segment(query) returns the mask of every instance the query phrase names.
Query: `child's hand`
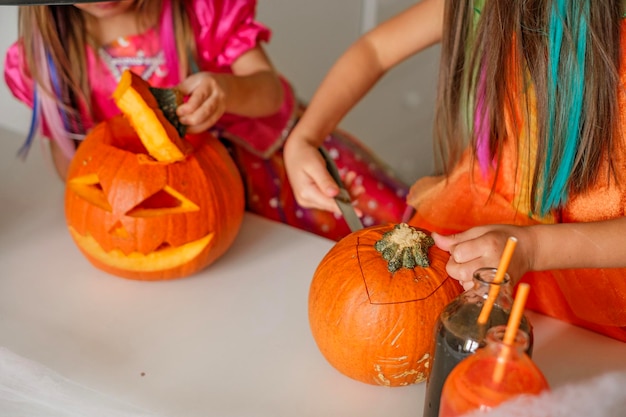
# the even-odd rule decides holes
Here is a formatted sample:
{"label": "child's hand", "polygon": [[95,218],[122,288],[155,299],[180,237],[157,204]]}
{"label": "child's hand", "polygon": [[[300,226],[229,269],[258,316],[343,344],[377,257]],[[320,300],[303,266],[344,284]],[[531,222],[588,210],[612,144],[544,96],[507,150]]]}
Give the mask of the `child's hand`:
{"label": "child's hand", "polygon": [[356,200],[366,191],[362,184],[362,177],[358,176],[355,171],[348,171],[346,174],[341,176],[342,181],[345,187],[349,193],[357,216],[362,217],[363,213],[361,209],[356,206]]}
{"label": "child's hand", "polygon": [[476,226],[464,232],[446,236],[435,233],[432,234],[436,245],[441,249],[449,252],[450,256],[446,269],[450,276],[460,281],[466,291],[473,287],[472,275],[478,269],[484,267],[497,268],[508,238],[513,235],[518,241],[507,271],[513,283],[517,283],[525,273],[532,269],[534,247],[532,233],[528,227],[501,225]]}
{"label": "child's hand", "polygon": [[356,172],[352,171],[348,171],[345,175],[342,176],[342,181],[345,187],[348,191],[350,195],[352,200],[355,200],[366,191],[362,184],[362,178],[358,176]]}
{"label": "child's hand", "polygon": [[340,215],[341,213],[333,197],[338,194],[339,188],[330,174],[327,170],[325,161],[317,146],[312,145],[301,138],[293,138],[287,140],[284,150],[284,157],[287,174],[297,202],[303,207],[325,210]]}
{"label": "child's hand", "polygon": [[190,133],[197,133],[206,130],[215,124],[224,113],[226,109],[226,103],[227,93],[225,90],[225,84],[220,82],[220,75],[206,72],[200,72],[190,76],[180,83],[177,87],[182,94],[188,97],[187,101],[178,107],[177,112],[180,122],[187,126]]}

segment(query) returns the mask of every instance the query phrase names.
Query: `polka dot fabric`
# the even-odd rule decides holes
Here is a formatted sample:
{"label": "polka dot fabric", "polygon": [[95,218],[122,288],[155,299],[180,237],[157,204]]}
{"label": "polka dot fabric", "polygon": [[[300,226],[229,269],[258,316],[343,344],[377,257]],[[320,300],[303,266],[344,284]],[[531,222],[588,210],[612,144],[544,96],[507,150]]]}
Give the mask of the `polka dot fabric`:
{"label": "polka dot fabric", "polygon": [[[246,190],[247,210],[260,215],[336,241],[350,233],[350,229],[342,217],[326,211],[304,208],[297,204],[287,179],[282,152],[282,148],[275,152],[271,157],[264,159],[236,145],[226,142],[243,177]],[[407,207],[405,199],[408,192],[408,186],[398,179],[384,163],[375,157],[373,153],[354,138],[345,132],[337,131],[326,138],[324,145],[334,160],[342,175],[349,171],[356,172],[355,182],[363,186],[365,190],[354,203],[363,213],[362,221],[365,226],[401,221]]]}

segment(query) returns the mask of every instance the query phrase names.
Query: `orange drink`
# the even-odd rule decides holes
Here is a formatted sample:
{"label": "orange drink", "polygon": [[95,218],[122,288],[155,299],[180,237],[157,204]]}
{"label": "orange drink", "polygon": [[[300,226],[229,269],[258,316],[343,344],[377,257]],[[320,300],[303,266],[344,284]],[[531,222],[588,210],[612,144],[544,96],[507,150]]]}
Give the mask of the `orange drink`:
{"label": "orange drink", "polygon": [[457,417],[478,409],[487,411],[501,403],[519,395],[525,394],[536,395],[549,388],[547,381],[539,369],[524,351],[528,344],[528,335],[519,329],[512,345],[503,344],[503,338],[506,327],[502,325],[491,328],[487,334],[487,345],[476,350],[474,354],[462,360],[452,371],[446,380],[442,391],[439,410],[439,417]]}

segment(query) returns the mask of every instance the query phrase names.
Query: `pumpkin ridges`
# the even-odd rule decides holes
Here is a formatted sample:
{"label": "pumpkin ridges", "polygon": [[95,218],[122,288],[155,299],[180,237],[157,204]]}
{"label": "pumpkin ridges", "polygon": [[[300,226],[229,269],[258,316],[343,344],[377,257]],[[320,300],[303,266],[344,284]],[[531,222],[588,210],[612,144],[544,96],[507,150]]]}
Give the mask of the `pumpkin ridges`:
{"label": "pumpkin ridges", "polygon": [[[224,146],[214,137],[208,133],[190,138],[190,143],[195,145],[194,149],[184,161],[173,164],[152,161],[136,162],[142,156],[107,144],[118,141],[102,140],[121,131],[124,136],[130,135],[122,115],[96,126],[79,147],[68,172],[68,182],[76,176],[88,175],[95,171],[102,177],[104,192],[114,191],[118,185],[127,182],[143,189],[147,186],[152,191],[139,193],[145,197],[165,186],[183,166],[198,168],[202,174],[186,175],[186,180],[190,182],[188,192],[208,202],[203,209],[202,221],[187,213],[176,214],[177,220],[163,223],[152,217],[150,222],[139,219],[121,218],[130,235],[152,234],[159,237],[151,241],[133,240],[125,241],[120,237],[100,236],[108,251],[121,244],[126,254],[136,251],[138,246],[142,248],[142,253],[150,253],[159,246],[159,241],[172,231],[177,231],[172,241],[183,241],[185,237],[199,237],[200,231],[215,233],[209,244],[197,257],[187,264],[166,270],[145,272],[121,270],[92,257],[79,246],[79,248],[95,267],[122,277],[143,280],[170,279],[190,275],[212,263],[227,250],[236,238],[243,219],[244,205],[243,185],[235,165]],[[69,226],[85,234],[91,224],[102,224],[102,234],[115,225],[116,220],[112,213],[87,204],[68,187],[66,193],[66,218]],[[105,177],[124,177],[124,172],[140,166],[144,175],[132,174],[132,179],[109,181]],[[164,172],[146,179],[145,169]],[[135,203],[122,204],[127,210],[132,209]],[[153,184],[156,177],[163,178]],[[95,137],[90,136],[95,132]]]}
{"label": "pumpkin ridges", "polygon": [[[371,384],[393,386],[406,385],[422,381],[427,377],[435,319],[446,304],[460,293],[460,286],[445,274],[443,278],[429,273],[414,285],[427,285],[431,280],[434,293],[426,309],[423,301],[372,304],[366,291],[366,283],[363,275],[375,271],[384,277],[383,281],[391,282],[398,277],[391,292],[399,292],[402,285],[408,285],[412,280],[410,271],[390,273],[384,261],[376,262],[373,258],[381,255],[372,248],[374,243],[391,225],[371,227],[352,233],[340,241],[325,255],[315,272],[309,291],[309,322],[312,333],[320,351],[330,364],[344,374],[354,379]],[[431,269],[440,273],[445,270],[447,254],[437,248],[430,248],[434,255],[431,259]],[[383,329],[378,333],[371,331],[375,328]]]}
{"label": "pumpkin ridges", "polygon": [[[214,256],[211,261],[225,251],[234,241],[242,222],[242,217],[240,213],[244,211],[244,197],[243,186],[236,168],[225,147],[214,137],[207,133],[201,136],[196,135],[196,139],[200,138],[198,143],[202,143],[200,152],[195,152],[190,163],[205,167],[199,172],[228,173],[228,175],[219,175],[225,179],[219,183],[215,182],[211,176],[198,176],[195,180],[199,182],[194,188],[207,190],[207,194],[212,196],[210,201],[205,202],[204,209],[209,217],[209,223],[213,225],[212,232],[222,237],[217,241],[212,243],[213,247],[211,251]],[[233,210],[224,211],[219,208],[229,205]],[[219,220],[215,217],[219,215]]]}
{"label": "pumpkin ridges", "polygon": [[[95,267],[122,277],[143,280],[180,278],[196,272],[213,262],[229,248],[237,236],[244,214],[244,195],[243,184],[234,162],[221,142],[208,132],[186,136],[188,142],[182,140],[169,122],[165,120],[146,82],[127,72],[114,96],[124,114],[100,123],[87,136],[77,151],[68,171],[68,185],[78,176],[89,176],[80,184],[93,187],[76,195],[72,186],[66,188],[66,216],[68,227],[80,250]],[[99,204],[93,204],[89,198],[95,195]]]}
{"label": "pumpkin ridges", "polygon": [[[338,242],[324,257],[316,269],[309,293],[309,323],[314,339],[325,342],[318,345],[321,353],[334,367],[351,376],[356,374],[358,370],[358,360],[351,352],[357,351],[358,338],[352,338],[344,337],[346,330],[355,330],[351,318],[357,315],[363,304],[370,304],[363,282],[358,275],[349,272],[358,266],[358,258],[352,244],[353,240],[347,237]],[[360,292],[350,291],[353,286],[358,285],[359,282],[363,283],[364,291]],[[334,279],[334,276],[340,276],[344,279]],[[343,303],[335,303],[335,301],[340,299]]]}
{"label": "pumpkin ridges", "polygon": [[[152,163],[151,167],[144,167],[141,173],[135,174],[133,160],[136,155],[107,146],[102,145],[102,141],[97,141],[100,147],[92,148],[94,142],[90,140],[85,150],[90,150],[89,154],[97,154],[96,159],[90,162],[99,165],[98,174],[101,178],[105,194],[111,189],[115,189],[118,184],[109,182],[108,177],[120,182],[119,176],[124,181],[141,186],[140,191],[135,194],[138,200],[143,200],[164,187],[167,182],[168,176],[177,176],[170,171],[179,165],[166,165],[159,163]],[[215,225],[214,213],[219,212],[219,208],[230,200],[237,201],[235,197],[241,195],[238,203],[232,206],[243,207],[243,187],[238,185],[238,181],[230,181],[226,184],[227,178],[220,184],[216,184],[207,177],[200,181],[200,176],[195,176],[187,179],[195,184],[189,188],[199,195],[213,195],[217,192],[228,191],[210,202],[211,206],[206,208],[206,223]],[[201,149],[191,157],[189,163],[199,166],[201,162],[194,162],[195,159],[203,160],[205,169],[210,166],[212,171],[219,172],[227,171],[230,175],[236,168],[232,162],[228,168],[227,151],[215,152],[215,148],[222,149],[221,143],[217,146],[207,146],[205,142],[211,140],[210,144],[214,144],[215,138],[205,136],[200,141],[196,141]],[[162,236],[172,236],[170,230],[183,230],[191,234],[169,242],[176,245],[183,241],[200,238],[208,232],[207,227],[186,227],[182,222],[150,233],[158,233]],[[114,193],[108,197],[112,199],[119,215],[131,210],[136,203],[125,203],[123,199],[126,195]],[[131,241],[126,245],[122,242],[110,242],[106,236],[99,236],[98,241],[106,243],[105,249],[109,250],[120,245],[126,255],[136,249]],[[239,220],[235,222],[229,222],[223,229],[228,230],[241,222],[237,214],[240,210],[233,210],[228,216]],[[89,207],[90,213],[84,217],[96,215],[101,219],[95,221],[112,226],[114,221],[91,212]],[[132,234],[146,232],[135,229],[140,226],[134,222],[126,225]],[[159,245],[153,245],[139,248],[140,252],[145,253],[152,252]],[[140,181],[144,176],[150,176],[150,181]],[[84,227],[76,226],[77,230],[84,234]],[[116,126],[115,118],[104,125],[112,124]],[[72,178],[81,175],[72,170]],[[114,157],[109,158],[107,152],[115,153]],[[147,175],[145,169],[150,169],[151,173]],[[85,169],[83,163],[78,169]],[[128,176],[136,175],[135,179]],[[182,218],[184,214],[176,217]],[[196,190],[208,190],[202,192]]]}
{"label": "pumpkin ridges", "polygon": [[[77,177],[81,177],[95,173],[99,178],[102,183],[102,176],[100,171],[101,161],[109,160],[110,154],[115,152],[116,149],[102,146],[102,138],[108,137],[113,133],[109,122],[97,124],[88,135],[90,140],[85,139],[79,148],[80,150],[72,160],[68,169],[67,184],[71,183],[73,178]],[[84,205],[82,199],[73,194],[66,191],[65,207],[67,222],[81,234],[85,234],[91,222],[99,224],[105,224],[105,219],[106,213],[112,213],[91,205]],[[102,191],[106,199],[106,189],[108,185],[105,184]],[[69,213],[80,212],[80,215],[73,216],[69,216]]]}

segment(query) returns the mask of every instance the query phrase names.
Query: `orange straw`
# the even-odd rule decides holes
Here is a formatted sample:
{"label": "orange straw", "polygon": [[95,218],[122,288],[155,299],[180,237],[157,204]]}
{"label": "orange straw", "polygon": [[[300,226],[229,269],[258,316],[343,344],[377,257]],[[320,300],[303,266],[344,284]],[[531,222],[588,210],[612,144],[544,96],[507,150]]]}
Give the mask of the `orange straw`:
{"label": "orange straw", "polygon": [[509,319],[507,323],[505,333],[503,337],[503,347],[498,358],[494,371],[493,380],[495,383],[499,383],[502,379],[504,371],[505,357],[508,353],[508,349],[513,345],[521,322],[525,304],[527,299],[530,288],[529,284],[525,283],[521,283],[518,287]]}
{"label": "orange straw", "polygon": [[[507,270],[515,248],[517,243],[517,239],[511,235],[508,239],[500,260],[495,276],[492,282],[494,284],[500,284],[503,280]],[[482,308],[478,320],[478,324],[482,325],[486,324],[499,291],[499,285],[492,285],[490,288],[487,299]]]}

